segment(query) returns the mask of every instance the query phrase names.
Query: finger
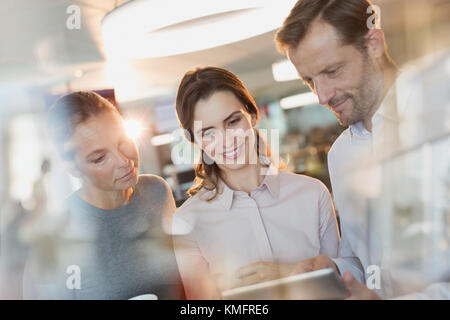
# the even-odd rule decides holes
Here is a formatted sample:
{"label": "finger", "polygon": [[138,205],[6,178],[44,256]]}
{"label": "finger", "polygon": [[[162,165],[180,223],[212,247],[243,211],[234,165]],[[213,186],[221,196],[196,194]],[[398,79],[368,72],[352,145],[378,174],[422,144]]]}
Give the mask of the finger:
{"label": "finger", "polygon": [[261,276],[260,274],[256,273],[253,274],[240,279],[240,286],[243,286],[255,284],[260,282],[264,281]]}
{"label": "finger", "polygon": [[354,285],[356,280],[353,276],[349,271],[348,272],[347,270],[341,278],[344,284],[350,293],[350,295],[344,300],[355,300],[357,299],[355,295],[354,294]]}
{"label": "finger", "polygon": [[301,263],[297,263],[293,268],[291,272],[292,275],[296,274],[300,274],[313,271],[313,267],[312,269],[311,263],[307,262],[299,262]]}
{"label": "finger", "polygon": [[235,276],[239,278],[245,277],[258,272],[265,264],[265,262],[256,262],[242,267],[238,269],[235,273]]}
{"label": "finger", "polygon": [[356,280],[351,273],[352,272],[346,271],[342,277],[342,279],[345,285],[348,287],[353,285],[355,280]]}

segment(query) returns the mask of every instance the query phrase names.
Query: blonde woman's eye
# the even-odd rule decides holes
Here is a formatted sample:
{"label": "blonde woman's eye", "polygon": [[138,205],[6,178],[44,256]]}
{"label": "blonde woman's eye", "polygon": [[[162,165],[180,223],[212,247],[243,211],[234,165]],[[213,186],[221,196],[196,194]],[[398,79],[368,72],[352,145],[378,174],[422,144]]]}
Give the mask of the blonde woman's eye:
{"label": "blonde woman's eye", "polygon": [[105,155],[101,156],[93,160],[92,161],[92,162],[97,164],[98,163],[102,162],[104,160],[105,156],[103,156]]}

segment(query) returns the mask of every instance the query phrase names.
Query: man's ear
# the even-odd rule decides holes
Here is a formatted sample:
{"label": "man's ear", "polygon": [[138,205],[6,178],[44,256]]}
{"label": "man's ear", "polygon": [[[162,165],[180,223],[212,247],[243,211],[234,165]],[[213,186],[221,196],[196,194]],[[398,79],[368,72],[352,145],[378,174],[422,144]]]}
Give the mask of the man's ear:
{"label": "man's ear", "polygon": [[381,58],[384,54],[385,50],[385,39],[383,30],[375,28],[371,29],[370,28],[365,37],[367,45],[367,51],[370,57],[377,59]]}

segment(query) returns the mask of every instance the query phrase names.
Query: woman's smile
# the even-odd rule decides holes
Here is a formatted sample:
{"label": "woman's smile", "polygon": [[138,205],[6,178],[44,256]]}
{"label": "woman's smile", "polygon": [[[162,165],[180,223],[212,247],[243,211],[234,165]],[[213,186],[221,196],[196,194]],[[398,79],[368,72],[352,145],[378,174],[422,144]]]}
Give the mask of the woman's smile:
{"label": "woman's smile", "polygon": [[241,146],[237,147],[230,151],[224,152],[222,154],[224,158],[229,159],[235,159],[239,157],[242,152],[243,146],[242,144]]}

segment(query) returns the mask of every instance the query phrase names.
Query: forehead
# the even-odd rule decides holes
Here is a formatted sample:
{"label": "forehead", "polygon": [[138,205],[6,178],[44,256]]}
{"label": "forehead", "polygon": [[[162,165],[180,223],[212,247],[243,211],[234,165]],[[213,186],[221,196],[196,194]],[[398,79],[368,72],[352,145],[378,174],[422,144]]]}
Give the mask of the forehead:
{"label": "forehead", "polygon": [[321,72],[323,69],[332,64],[341,62],[348,58],[349,51],[353,46],[347,45],[343,45],[340,36],[334,27],[327,23],[320,21],[316,21],[311,24],[309,31],[297,46],[288,50],[287,54],[289,59],[294,64],[298,71],[302,76],[315,74]]}
{"label": "forehead", "polygon": [[214,93],[209,97],[205,99],[199,100],[195,106],[194,113],[194,121],[202,121],[202,127],[217,126],[221,124],[225,118],[226,118],[232,113],[240,110],[244,111],[244,107],[237,97],[231,92],[227,91],[219,91]]}
{"label": "forehead", "polygon": [[95,149],[102,148],[122,134],[123,128],[122,118],[115,112],[103,112],[98,115],[92,116],[87,120],[77,125],[72,136],[64,146],[64,150],[74,150],[82,155],[86,155]]}

